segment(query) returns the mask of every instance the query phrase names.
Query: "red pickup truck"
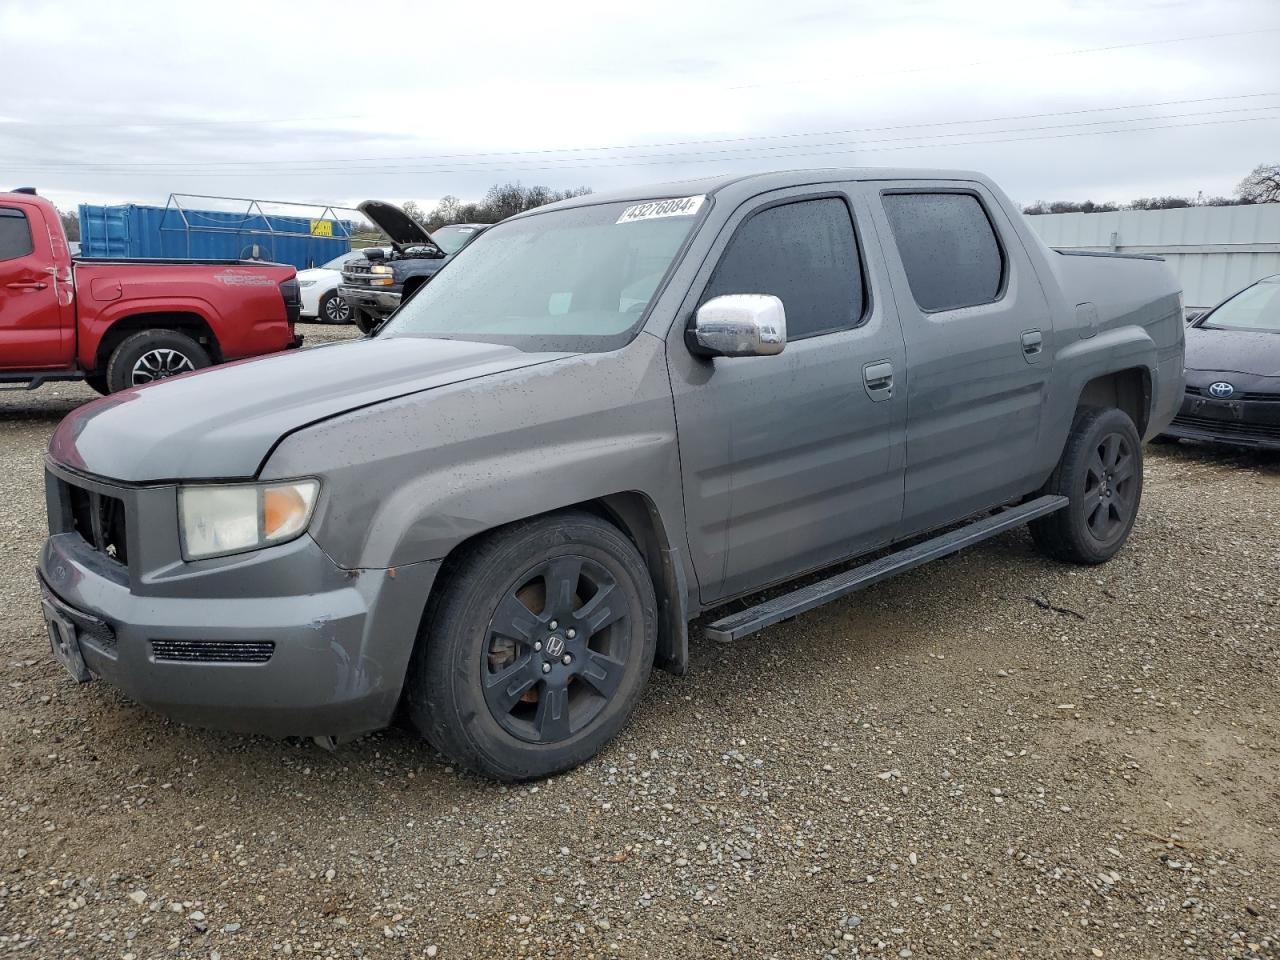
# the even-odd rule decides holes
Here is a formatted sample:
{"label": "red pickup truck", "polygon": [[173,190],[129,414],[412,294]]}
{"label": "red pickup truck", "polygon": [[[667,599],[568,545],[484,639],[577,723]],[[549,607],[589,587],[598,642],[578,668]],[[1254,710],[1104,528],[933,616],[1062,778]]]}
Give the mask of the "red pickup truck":
{"label": "red pickup truck", "polygon": [[21,384],[31,390],[49,381],[82,379],[101,393],[109,393],[218,363],[289,349],[302,343],[294,330],[300,307],[299,289],[292,266],[234,261],[158,260],[73,261],[57,211],[47,199],[22,191],[0,194],[0,383]]}

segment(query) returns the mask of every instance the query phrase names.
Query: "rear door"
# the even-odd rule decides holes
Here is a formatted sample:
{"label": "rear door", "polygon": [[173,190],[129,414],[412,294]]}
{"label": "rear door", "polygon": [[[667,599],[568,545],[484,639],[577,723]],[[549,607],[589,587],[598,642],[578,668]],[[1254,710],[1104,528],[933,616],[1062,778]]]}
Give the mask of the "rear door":
{"label": "rear door", "polygon": [[697,305],[721,294],[770,293],[783,300],[789,337],[783,354],[767,357],[697,359],[690,356],[679,331],[668,341],[691,552],[704,603],[745,592],[887,542],[899,523],[902,504],[902,440],[905,421],[904,395],[897,384],[905,352],[879,258],[865,258],[860,223],[866,212],[847,191],[828,185],[767,193],[740,206],[728,220],[694,282],[680,319],[691,316]]}
{"label": "rear door", "polygon": [[7,369],[48,369],[68,366],[69,359],[64,356],[62,322],[53,275],[50,271],[52,253],[47,248],[47,234],[36,210],[30,211],[37,219],[33,225],[26,208],[10,203],[0,202],[0,367]]}
{"label": "rear door", "polygon": [[911,181],[867,184],[895,294],[907,351],[907,433],[903,536],[930,529],[1030,492],[1038,466],[1037,443],[1042,421],[1042,406],[1052,366],[1052,328],[1048,304],[1028,257],[998,200],[980,183]]}

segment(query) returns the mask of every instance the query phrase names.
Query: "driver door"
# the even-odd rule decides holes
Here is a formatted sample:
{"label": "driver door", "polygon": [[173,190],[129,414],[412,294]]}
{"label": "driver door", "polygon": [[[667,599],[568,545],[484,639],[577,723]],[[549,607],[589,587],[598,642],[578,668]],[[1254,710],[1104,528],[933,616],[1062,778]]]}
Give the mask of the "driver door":
{"label": "driver door", "polygon": [[887,543],[894,536],[902,517],[905,421],[904,346],[882,268],[863,257],[857,222],[864,218],[857,195],[827,186],[771,192],[744,204],[727,223],[694,285],[687,315],[702,302],[722,294],[763,293],[780,297],[786,313],[787,345],[779,356],[696,359],[674,335],[669,350],[691,557],[698,576],[701,600],[708,603],[741,594]]}

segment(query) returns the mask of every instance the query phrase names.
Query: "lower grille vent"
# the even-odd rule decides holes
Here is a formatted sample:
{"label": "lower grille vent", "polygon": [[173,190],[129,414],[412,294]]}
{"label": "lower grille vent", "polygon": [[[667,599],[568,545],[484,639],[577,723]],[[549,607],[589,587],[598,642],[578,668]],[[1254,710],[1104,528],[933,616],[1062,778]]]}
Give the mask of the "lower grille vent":
{"label": "lower grille vent", "polygon": [[1222,420],[1180,415],[1173,419],[1174,426],[1181,426],[1222,436],[1229,436],[1262,440],[1280,440],[1280,424],[1269,424]]}
{"label": "lower grille vent", "polygon": [[152,640],[151,644],[154,659],[158,661],[208,663],[264,663],[270,660],[274,651],[274,641],[201,641],[179,640]]}

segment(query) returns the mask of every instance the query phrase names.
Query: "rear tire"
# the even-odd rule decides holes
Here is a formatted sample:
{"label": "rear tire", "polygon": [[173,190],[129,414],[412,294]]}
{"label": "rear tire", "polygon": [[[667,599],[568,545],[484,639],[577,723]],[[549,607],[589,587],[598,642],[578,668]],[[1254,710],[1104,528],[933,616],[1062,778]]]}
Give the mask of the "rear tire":
{"label": "rear tire", "polygon": [[1029,524],[1033,540],[1043,553],[1060,561],[1093,566],[1107,561],[1123,547],[1135,522],[1142,494],[1142,443],[1132,419],[1116,408],[1084,408],[1078,411],[1061,460],[1042,492],[1067,496],[1071,503],[1065,508]]}
{"label": "rear tire", "polygon": [[538,778],[568,770],[594,757],[626,722],[647,681],[656,648],[656,600],[647,568],[634,544],[614,526],[588,513],[572,512],[516,523],[479,540],[450,562],[428,606],[409,670],[406,697],[407,712],[415,729],[450,760],[486,776],[509,782]]}
{"label": "rear tire", "polygon": [[139,332],[128,337],[117,346],[108,363],[106,373],[106,385],[111,393],[207,367],[213,362],[205,349],[192,338],[183,333],[167,329],[154,329]]}

